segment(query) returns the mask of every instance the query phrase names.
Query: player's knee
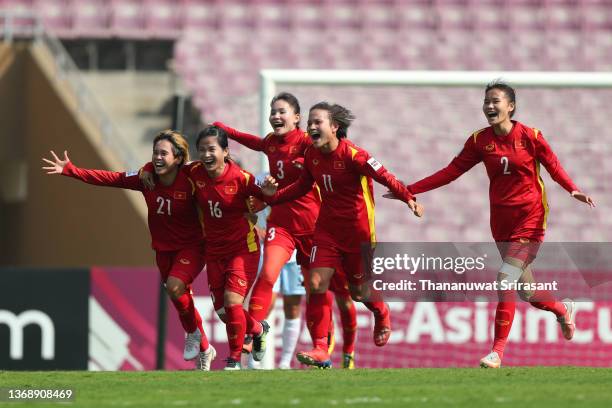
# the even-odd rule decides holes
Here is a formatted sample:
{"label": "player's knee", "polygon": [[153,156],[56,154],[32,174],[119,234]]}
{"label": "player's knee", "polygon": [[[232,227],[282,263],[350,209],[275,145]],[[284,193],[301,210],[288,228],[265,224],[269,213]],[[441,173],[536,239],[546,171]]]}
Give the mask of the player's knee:
{"label": "player's knee", "polygon": [[512,265],[506,262],[503,262],[498,274],[498,280],[517,281],[522,277],[523,271],[520,267]]}
{"label": "player's knee", "polygon": [[216,313],[219,318],[223,323],[227,323],[225,309],[226,308],[222,307],[220,308],[215,310]]}
{"label": "player's knee", "polygon": [[182,296],[185,292],[185,285],[181,283],[175,282],[171,283],[167,283],[166,286],[166,290],[169,296],[173,299],[177,299]]}

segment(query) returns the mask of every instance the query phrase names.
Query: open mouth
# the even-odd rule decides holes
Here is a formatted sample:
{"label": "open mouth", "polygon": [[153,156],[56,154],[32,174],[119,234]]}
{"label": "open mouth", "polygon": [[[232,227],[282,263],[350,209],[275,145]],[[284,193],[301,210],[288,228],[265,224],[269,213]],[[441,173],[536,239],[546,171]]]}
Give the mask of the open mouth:
{"label": "open mouth", "polygon": [[282,122],[274,122],[273,121],[272,126],[274,129],[279,129],[283,127],[284,127],[284,123]]}
{"label": "open mouth", "polygon": [[494,111],[490,112],[487,112],[486,115],[488,119],[495,119],[498,115],[498,113]]}
{"label": "open mouth", "polygon": [[162,161],[155,161],[154,164],[154,166],[156,170],[160,170],[164,168],[165,167],[165,163]]}
{"label": "open mouth", "polygon": [[309,135],[312,140],[315,141],[319,140],[321,138],[321,134],[319,132],[315,131],[316,132],[309,132]]}
{"label": "open mouth", "polygon": [[209,157],[211,158],[205,158],[203,161],[204,164],[208,166],[211,165],[213,165],[215,162],[215,158],[213,157]]}

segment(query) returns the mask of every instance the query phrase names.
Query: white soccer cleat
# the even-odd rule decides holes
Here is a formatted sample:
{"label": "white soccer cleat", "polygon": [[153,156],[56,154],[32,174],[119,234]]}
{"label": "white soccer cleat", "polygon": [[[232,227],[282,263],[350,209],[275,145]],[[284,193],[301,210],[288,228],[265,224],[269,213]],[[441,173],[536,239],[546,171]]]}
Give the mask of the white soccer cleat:
{"label": "white soccer cleat", "polygon": [[186,335],[184,349],[184,360],[192,360],[199,356],[198,355],[200,351],[200,344],[202,336],[201,332],[197,328],[193,333],[189,333]]}
{"label": "white soccer cleat", "polygon": [[480,360],[480,367],[485,368],[500,368],[501,366],[501,360],[498,354],[498,353],[493,351],[484,357]]}
{"label": "white soccer cleat", "polygon": [[566,314],[563,316],[557,319],[561,327],[562,332],[565,339],[570,340],[573,338],[575,327],[574,317],[575,313],[575,303],[570,299],[563,299],[562,303],[563,303],[566,308]]}
{"label": "white soccer cleat", "polygon": [[209,347],[206,351],[199,352],[198,357],[196,361],[196,370],[206,371],[210,371],[211,363],[216,357],[216,349],[210,344]]}

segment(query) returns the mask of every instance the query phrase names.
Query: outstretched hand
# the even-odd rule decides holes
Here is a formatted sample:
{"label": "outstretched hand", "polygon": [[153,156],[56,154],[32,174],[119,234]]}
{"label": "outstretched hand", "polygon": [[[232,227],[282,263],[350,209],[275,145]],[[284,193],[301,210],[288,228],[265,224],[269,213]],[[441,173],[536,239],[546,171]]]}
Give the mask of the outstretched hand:
{"label": "outstretched hand", "polygon": [[275,179],[271,176],[266,176],[266,177],[261,185],[261,189],[264,195],[268,196],[272,196],[276,193],[278,188],[278,184]]}
{"label": "outstretched hand", "polygon": [[70,160],[67,155],[67,151],[64,151],[64,160],[59,159],[57,155],[56,155],[54,151],[50,151],[54,161],[42,157],[42,161],[50,165],[41,168],[49,174],[62,174],[64,168]]}
{"label": "outstretched hand", "polygon": [[574,198],[589,205],[592,208],[596,207],[596,206],[593,199],[589,196],[579,191],[573,191],[571,194]]}

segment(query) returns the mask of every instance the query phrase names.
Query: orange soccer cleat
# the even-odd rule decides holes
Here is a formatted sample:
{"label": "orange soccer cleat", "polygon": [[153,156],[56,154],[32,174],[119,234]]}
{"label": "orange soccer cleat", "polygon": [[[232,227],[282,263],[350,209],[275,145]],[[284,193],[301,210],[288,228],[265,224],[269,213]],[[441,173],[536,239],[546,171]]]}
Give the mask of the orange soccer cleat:
{"label": "orange soccer cleat", "polygon": [[385,305],[385,311],[387,312],[379,316],[375,314],[375,322],[373,334],[373,339],[376,346],[381,347],[387,344],[391,334],[391,330],[390,311],[387,305]]}
{"label": "orange soccer cleat", "polygon": [[313,350],[305,352],[297,352],[297,360],[304,364],[320,368],[331,368],[332,364],[330,356],[327,351],[321,348],[314,348]]}

